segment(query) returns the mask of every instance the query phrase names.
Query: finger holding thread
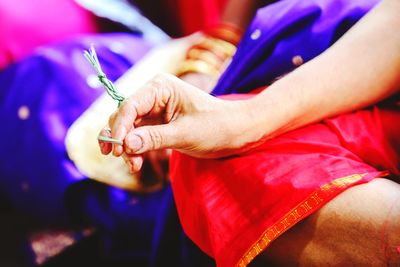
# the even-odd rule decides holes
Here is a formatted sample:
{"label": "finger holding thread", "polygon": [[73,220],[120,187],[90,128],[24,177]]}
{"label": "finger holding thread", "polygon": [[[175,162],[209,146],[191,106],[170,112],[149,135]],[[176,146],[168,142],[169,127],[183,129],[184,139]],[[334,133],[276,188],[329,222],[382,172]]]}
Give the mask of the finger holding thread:
{"label": "finger holding thread", "polygon": [[[129,99],[123,102],[118,111],[117,116],[115,116],[110,126],[112,130],[112,137],[119,140],[124,140],[127,135],[131,130],[134,126],[134,120],[135,122],[137,112],[134,104]],[[123,151],[123,146],[114,145],[113,150],[113,154],[116,156],[120,156]]]}
{"label": "finger holding thread", "polygon": [[130,173],[134,174],[135,173],[139,172],[142,167],[144,160],[144,159],[143,155],[134,155],[123,153],[122,156],[124,160],[127,164],[129,168]]}
{"label": "finger holding thread", "polygon": [[[105,155],[109,154],[112,150],[112,143],[108,142],[105,141],[100,138],[98,138],[98,142],[100,147],[101,153]],[[99,135],[99,137],[106,137],[111,138],[111,129],[107,126],[102,129]]]}
{"label": "finger holding thread", "polygon": [[[118,101],[118,108],[121,104],[125,98],[121,95],[111,81],[107,77],[105,73],[103,72],[95,50],[93,44],[88,51],[84,51],[83,53],[85,57],[91,64],[95,70],[100,81],[103,85],[107,92],[114,100]],[[120,127],[115,130],[111,123],[110,125],[112,129],[111,132],[111,137],[118,140],[111,140],[109,136],[104,136],[101,134],[99,135],[107,138],[100,138],[99,143],[100,148],[103,154],[107,154],[111,152],[110,149],[112,149],[114,156],[120,156],[123,152],[122,141],[127,133],[131,127]],[[113,142],[113,145],[109,144]]]}

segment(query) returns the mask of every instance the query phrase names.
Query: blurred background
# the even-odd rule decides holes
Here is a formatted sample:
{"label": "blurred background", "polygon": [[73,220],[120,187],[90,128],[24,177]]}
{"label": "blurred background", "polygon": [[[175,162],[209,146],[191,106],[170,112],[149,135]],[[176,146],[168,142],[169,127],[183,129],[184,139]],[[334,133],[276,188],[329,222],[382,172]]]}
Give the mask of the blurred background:
{"label": "blurred background", "polygon": [[[19,179],[23,176],[12,170],[23,169],[25,160],[15,148],[20,145],[9,139],[8,145],[2,145],[0,180],[0,267],[29,266],[154,266],[171,265],[171,258],[179,258],[176,254],[182,253],[182,247],[196,248],[180,229],[170,189],[166,188],[146,199],[114,189],[112,199],[118,199],[115,195],[124,197],[123,203],[138,206],[133,209],[122,210],[129,218],[119,219],[115,218],[116,214],[99,215],[101,211],[89,218],[84,216],[73,214],[68,218],[80,218],[75,221],[59,221],[55,224],[40,214],[36,214],[36,206],[30,204],[26,195],[33,191],[34,181]],[[28,85],[34,85],[35,89],[26,89],[32,92],[30,98],[35,98],[35,90],[40,90],[41,84],[32,70],[37,70],[46,77],[57,77],[56,73],[40,71],[35,64],[29,67],[29,61],[44,59],[37,56],[44,51],[49,55],[47,47],[56,48],[83,38],[110,33],[124,33],[143,40],[152,45],[164,42],[170,39],[187,35],[217,23],[226,0],[95,0],[0,0],[0,92],[1,108],[5,108],[12,92],[17,94]],[[89,194],[97,200],[111,198],[109,188],[94,181],[83,181],[79,186],[68,190],[69,204],[79,207],[88,202]],[[114,65],[108,65],[110,76],[115,80],[136,61],[124,60],[117,69]],[[184,256],[200,266],[213,265],[212,261],[198,251],[200,260],[196,260],[197,256],[186,251]],[[148,221],[153,221],[155,216],[160,216],[167,210],[171,215],[169,219],[157,226],[147,224],[149,229],[140,228]],[[166,238],[170,243],[154,244],[155,240],[161,240],[154,233],[158,227],[169,230],[170,236]],[[18,109],[18,120],[26,120],[32,113],[25,105]],[[58,195],[50,184],[36,191],[42,195]],[[59,64],[70,64],[67,58],[57,57],[54,53],[50,55]],[[111,50],[117,52],[121,49],[118,42],[111,42]],[[165,255],[158,255],[159,251],[153,247],[162,248]],[[139,233],[126,236],[130,229]],[[97,204],[106,209],[97,202],[89,208],[92,212]],[[104,234],[107,223],[111,224],[108,232]],[[157,258],[156,262],[149,263],[149,258]],[[19,164],[10,159],[20,158]],[[55,176],[50,169],[47,176]],[[83,86],[90,87],[90,80]],[[175,262],[175,266],[182,265],[182,262]],[[142,52],[148,51],[149,45]],[[3,123],[9,118],[2,118]],[[46,149],[41,152],[46,156]],[[149,210],[155,211],[148,215]]]}
{"label": "blurred background", "polygon": [[[7,65],[29,54],[37,47],[85,33],[118,32],[138,32],[162,36],[162,32],[172,37],[180,37],[202,29],[210,25],[217,23],[223,9],[226,0],[139,0],[101,0],[97,1],[83,0],[37,0],[33,1],[19,0],[0,0],[0,69]],[[156,26],[161,32],[156,31]],[[152,22],[147,23],[147,19]]]}

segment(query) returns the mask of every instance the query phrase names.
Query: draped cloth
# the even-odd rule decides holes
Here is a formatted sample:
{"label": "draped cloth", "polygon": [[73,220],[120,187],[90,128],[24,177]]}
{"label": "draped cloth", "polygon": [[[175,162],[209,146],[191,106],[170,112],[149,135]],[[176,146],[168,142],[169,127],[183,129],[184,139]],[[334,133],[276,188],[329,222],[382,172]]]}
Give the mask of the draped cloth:
{"label": "draped cloth", "polygon": [[[39,49],[33,55],[22,61],[12,65],[0,72],[0,83],[2,87],[0,91],[0,122],[3,126],[3,140],[9,140],[0,142],[0,149],[2,153],[0,157],[0,194],[6,197],[16,210],[28,214],[40,221],[51,222],[65,221],[66,216],[64,197],[66,190],[73,184],[86,178],[69,159],[64,142],[68,130],[72,123],[105,91],[91,67],[82,55],[82,51],[88,48],[91,44],[95,44],[103,69],[113,81],[118,78],[134,64],[150,49],[151,45],[136,36],[129,34],[84,35],[79,38],[73,38],[57,44]],[[118,48],[120,53],[113,52]]]}
{"label": "draped cloth", "polygon": [[[76,241],[80,243],[80,236],[68,231],[59,234],[58,228],[70,230],[83,225],[94,228],[99,236],[94,262],[99,262],[103,259],[117,266],[213,266],[213,261],[203,253],[186,237],[181,229],[176,212],[171,189],[169,185],[159,191],[146,194],[131,192],[96,182],[85,176],[69,157],[65,144],[66,135],[71,126],[104,91],[90,65],[82,55],[82,51],[94,44],[104,71],[113,82],[140,60],[153,46],[136,35],[125,33],[107,34],[85,35],[42,48],[27,58],[9,66],[0,72],[0,122],[3,127],[2,136],[3,140],[0,144],[0,195],[2,207],[5,203],[19,214],[23,214],[30,222],[25,225],[32,225],[34,232],[38,226],[54,229],[45,236],[35,234],[31,239],[28,235],[26,242],[31,244],[33,251],[28,250],[21,252],[28,262],[39,263]],[[74,250],[82,252],[90,258],[90,253],[77,243]],[[43,244],[47,244],[53,249],[43,252]],[[4,215],[0,206],[0,217]],[[61,243],[56,237],[60,235]]]}
{"label": "draped cloth", "polygon": [[[200,248],[215,259],[218,266],[246,266],[272,242],[282,234],[348,188],[387,175],[400,175],[400,109],[399,94],[378,105],[322,121],[287,133],[266,142],[254,149],[243,154],[221,159],[197,159],[175,152],[171,160],[171,180],[178,212],[184,231]],[[255,88],[268,85],[277,77],[295,69],[291,57],[298,56],[307,61],[321,53],[333,43],[372,7],[377,1],[292,1],[286,0],[259,10],[240,45],[232,63],[223,76],[213,93],[217,95],[231,94],[233,99],[250,97],[249,93]]]}

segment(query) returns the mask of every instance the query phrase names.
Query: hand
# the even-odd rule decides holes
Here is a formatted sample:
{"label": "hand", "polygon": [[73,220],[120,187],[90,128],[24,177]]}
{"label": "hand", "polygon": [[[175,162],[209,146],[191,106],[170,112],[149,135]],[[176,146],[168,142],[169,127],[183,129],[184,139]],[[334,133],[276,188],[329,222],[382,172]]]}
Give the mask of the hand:
{"label": "hand", "polygon": [[139,171],[143,162],[143,152],[168,148],[173,148],[191,156],[207,158],[219,157],[231,155],[247,149],[247,145],[256,143],[262,136],[255,134],[254,128],[254,116],[247,101],[232,101],[219,99],[209,95],[171,75],[164,74],[156,77],[136,93],[126,100],[116,112],[110,117],[109,122],[113,138],[124,141],[123,145],[100,144],[103,155],[112,152],[116,157],[124,154],[133,171]]}
{"label": "hand", "polygon": [[[137,166],[143,169],[140,173],[135,175],[136,179],[137,177],[143,185],[152,186],[156,183],[165,183],[168,179],[169,157],[171,153],[171,149],[161,149],[163,150],[151,151],[143,154],[143,162],[139,162],[140,166]],[[99,140],[99,145],[103,154],[108,154],[111,150],[111,146],[109,143],[105,142]],[[130,168],[130,173],[135,173],[136,171],[132,169],[132,164],[130,164],[131,159],[131,155],[124,153],[123,152],[122,156],[125,161]],[[99,135],[102,136],[111,138],[111,129],[107,126],[102,129]]]}

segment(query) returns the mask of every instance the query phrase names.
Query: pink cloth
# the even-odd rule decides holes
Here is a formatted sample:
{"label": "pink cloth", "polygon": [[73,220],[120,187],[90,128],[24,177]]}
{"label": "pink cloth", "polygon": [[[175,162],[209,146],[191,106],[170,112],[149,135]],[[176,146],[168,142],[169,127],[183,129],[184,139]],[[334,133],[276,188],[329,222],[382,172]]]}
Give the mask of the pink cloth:
{"label": "pink cloth", "polygon": [[13,62],[31,53],[36,47],[68,37],[77,34],[95,32],[96,28],[93,16],[87,11],[80,7],[72,0],[0,0],[0,69]]}

